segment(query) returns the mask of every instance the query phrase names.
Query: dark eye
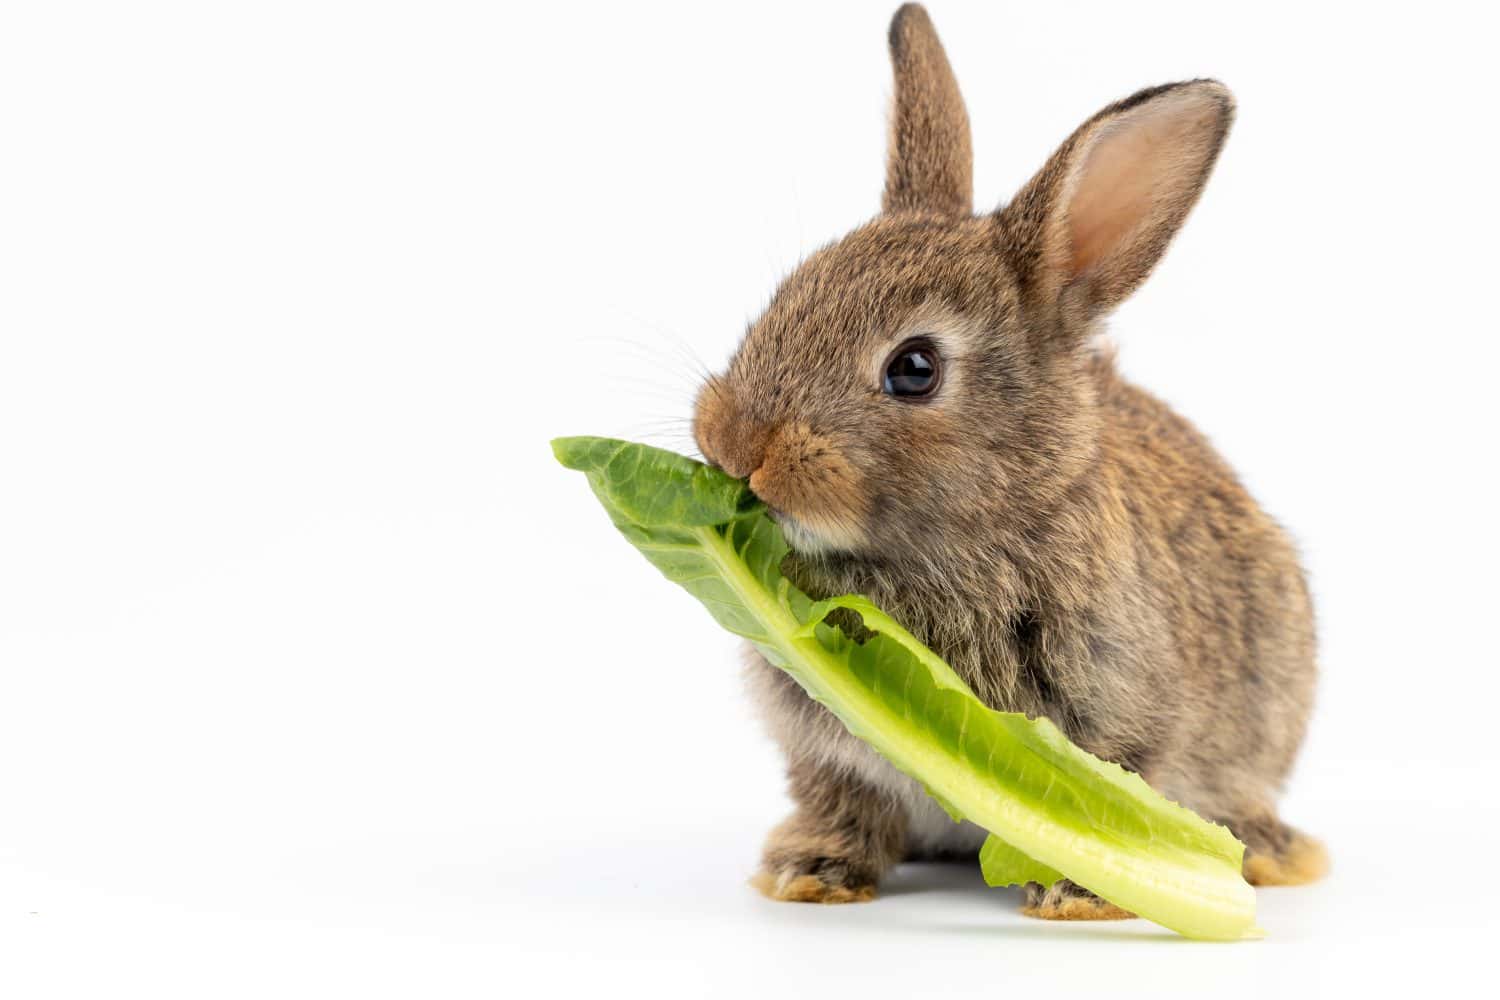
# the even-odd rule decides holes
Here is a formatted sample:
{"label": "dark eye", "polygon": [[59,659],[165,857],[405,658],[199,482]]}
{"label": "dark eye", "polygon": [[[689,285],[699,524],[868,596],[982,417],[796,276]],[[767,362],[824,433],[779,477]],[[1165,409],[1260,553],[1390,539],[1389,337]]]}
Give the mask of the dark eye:
{"label": "dark eye", "polygon": [[934,345],[924,340],[906,342],[895,351],[887,363],[883,381],[883,389],[889,395],[908,398],[928,396],[937,389],[940,379],[939,357]]}

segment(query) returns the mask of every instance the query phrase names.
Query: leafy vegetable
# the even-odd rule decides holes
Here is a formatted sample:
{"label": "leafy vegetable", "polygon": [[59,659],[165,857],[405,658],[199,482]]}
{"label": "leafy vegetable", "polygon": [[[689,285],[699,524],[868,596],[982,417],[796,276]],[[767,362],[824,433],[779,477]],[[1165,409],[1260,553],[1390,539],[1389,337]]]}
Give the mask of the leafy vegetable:
{"label": "leafy vegetable", "polygon": [[[948,664],[865,598],[849,595],[815,603],[783,577],[779,568],[788,546],[762,506],[741,482],[691,459],[646,446],[608,439],[583,437],[556,439],[552,449],[562,465],[582,471],[617,527],[657,568],[700,600],[722,626],[747,640],[837,716],[848,729],[925,787],[954,819],[968,818],[991,832],[980,856],[988,884],[1051,883],[1063,875],[1112,902],[1191,938],[1230,940],[1253,934],[1255,894],[1240,874],[1244,847],[1229,831],[1158,795],[1138,776],[1080,750],[1047,719],[994,711],[983,705]],[[858,643],[824,619],[839,607],[857,615],[872,635]]]}

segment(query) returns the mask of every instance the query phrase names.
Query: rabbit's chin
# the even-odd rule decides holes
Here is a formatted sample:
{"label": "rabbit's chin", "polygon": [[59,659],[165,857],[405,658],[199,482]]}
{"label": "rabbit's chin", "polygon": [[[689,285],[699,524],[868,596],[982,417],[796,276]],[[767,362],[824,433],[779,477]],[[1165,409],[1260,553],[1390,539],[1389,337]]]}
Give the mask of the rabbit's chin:
{"label": "rabbit's chin", "polygon": [[778,512],[773,515],[790,547],[800,556],[820,556],[851,553],[857,546],[860,539],[857,532],[840,525],[811,524],[792,516]]}

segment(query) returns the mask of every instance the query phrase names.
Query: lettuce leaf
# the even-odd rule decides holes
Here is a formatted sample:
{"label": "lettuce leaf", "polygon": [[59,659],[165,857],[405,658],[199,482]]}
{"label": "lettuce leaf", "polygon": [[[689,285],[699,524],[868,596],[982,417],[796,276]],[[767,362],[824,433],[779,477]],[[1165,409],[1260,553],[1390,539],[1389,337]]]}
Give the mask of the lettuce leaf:
{"label": "lettuce leaf", "polygon": [[[695,596],[724,628],[750,641],[769,662],[785,671],[853,733],[926,788],[954,819],[967,818],[992,833],[980,854],[988,884],[1053,883],[1063,875],[1115,904],[1190,938],[1225,940],[1254,936],[1255,893],[1240,874],[1244,847],[1229,831],[1160,796],[1138,776],[1075,747],[1051,721],[987,708],[948,664],[865,598],[851,595],[813,602],[780,573],[788,548],[777,526],[742,482],[692,459],[643,445],[601,438],[577,437],[554,440],[553,451],[563,465],[583,472],[619,531],[667,577]],[[857,615],[870,635],[859,643],[825,620],[837,608]]]}

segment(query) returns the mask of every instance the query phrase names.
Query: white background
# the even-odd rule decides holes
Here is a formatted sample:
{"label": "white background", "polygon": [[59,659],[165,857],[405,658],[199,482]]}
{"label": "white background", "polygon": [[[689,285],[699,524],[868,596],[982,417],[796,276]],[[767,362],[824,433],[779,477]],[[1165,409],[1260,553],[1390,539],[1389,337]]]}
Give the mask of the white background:
{"label": "white background", "polygon": [[889,82],[884,29],[894,4],[261,4],[6,4],[0,23],[0,991],[14,998],[130,996],[932,995],[938,991],[1297,996],[1391,986],[1441,995],[1486,970],[1496,934],[1495,534],[1493,31],[1470,6],[931,4],[974,120],[979,205],[997,205],[1093,109],[1149,83],[1213,74],[1236,90],[1241,114],[1210,190],[1156,275],[1113,323],[1125,370],[1204,427],[1305,549],[1322,616],[1322,701],[1284,812],[1331,844],[1335,875],[1315,888],[1261,892],[1262,943],[1194,946],[1145,923],[1061,927],[1022,919],[1015,894],[985,890],[969,868],[903,868],[874,905],[830,908],[770,904],[745,887],[765,831],[785,810],[778,759],[741,700],[732,640],[616,537],[579,478],[552,465],[548,437],[615,433],[684,449],[696,365],[719,366],[783,272],[877,208]]}

